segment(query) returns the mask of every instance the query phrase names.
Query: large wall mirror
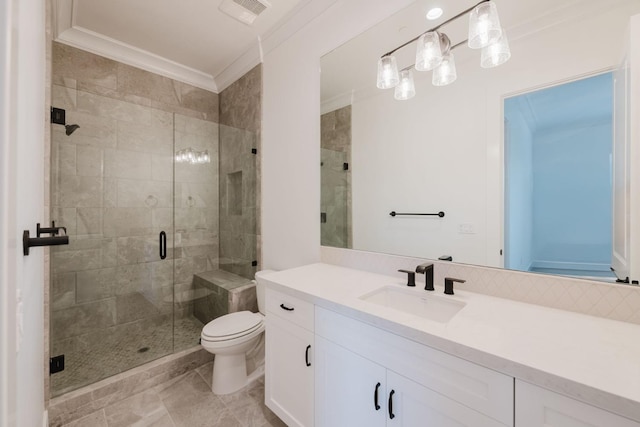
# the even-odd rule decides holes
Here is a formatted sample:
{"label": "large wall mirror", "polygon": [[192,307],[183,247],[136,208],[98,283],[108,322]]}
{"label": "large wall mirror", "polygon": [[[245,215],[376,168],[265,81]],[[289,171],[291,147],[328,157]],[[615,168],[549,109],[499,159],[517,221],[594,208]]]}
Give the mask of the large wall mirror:
{"label": "large wall mirror", "polygon": [[[381,56],[476,3],[468,0],[453,2],[420,0],[321,58],[321,184],[321,240],[323,245],[434,259],[449,255],[457,262],[611,281],[617,279],[610,271],[615,232],[613,206],[615,179],[612,134],[612,113],[615,73],[624,53],[625,30],[631,16],[640,13],[639,0],[558,2],[550,0],[494,1],[509,39],[512,58],[500,67],[485,69],[480,66],[480,52],[463,45],[455,49],[457,80],[448,86],[432,86],[432,72],[413,71],[416,96],[406,101],[394,100],[394,90],[376,88],[377,61]],[[467,39],[468,18],[461,18],[442,28],[454,45]],[[400,70],[416,62],[414,42],[395,53]],[[445,9],[441,19],[427,21],[426,12],[436,5]],[[444,216],[390,215],[392,211],[399,213],[433,213],[444,212]]]}

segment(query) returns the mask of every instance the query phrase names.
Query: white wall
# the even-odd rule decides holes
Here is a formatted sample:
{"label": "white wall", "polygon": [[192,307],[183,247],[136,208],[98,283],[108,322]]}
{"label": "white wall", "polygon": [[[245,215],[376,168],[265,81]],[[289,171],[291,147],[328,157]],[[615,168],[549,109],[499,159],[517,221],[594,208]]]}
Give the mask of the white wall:
{"label": "white wall", "polygon": [[[44,180],[45,72],[45,2],[37,0],[15,0],[2,3],[0,18],[2,37],[0,44],[0,103],[3,114],[0,124],[0,181],[2,185],[0,192],[0,275],[0,293],[2,322],[0,326],[0,383],[0,425],[29,427],[42,425],[44,410],[44,389],[43,348],[44,331],[43,306],[43,253],[41,248],[34,249],[28,257],[22,256],[22,230],[29,229],[33,235],[37,221],[41,221],[44,209]],[[16,295],[20,295],[21,304],[16,305]],[[23,315],[20,322],[20,311]]]}
{"label": "white wall", "polygon": [[505,156],[506,162],[505,177],[505,249],[504,254],[505,268],[528,271],[532,263],[533,211],[533,136],[528,124],[518,107],[520,99],[513,98],[505,102]]}
{"label": "white wall", "polygon": [[[263,102],[262,213],[263,258],[265,268],[284,269],[320,260],[320,57],[411,2],[407,0],[388,1],[380,0],[339,0],[309,24],[272,50],[265,53],[263,67],[264,91]],[[309,7],[333,4],[334,0],[311,0]]]}
{"label": "white wall", "polygon": [[[502,144],[503,122],[503,97],[613,67],[618,62],[619,52],[611,47],[620,45],[632,9],[638,9],[638,2],[632,7],[608,7],[601,4],[598,13],[573,14],[560,23],[538,32],[516,31],[511,41],[512,60],[497,68],[486,70],[479,67],[479,52],[465,48],[456,49],[458,80],[450,86],[436,88],[430,84],[430,73],[415,73],[417,96],[409,101],[399,102],[393,100],[392,91],[379,91],[376,95],[356,100],[352,105],[353,129],[352,151],[353,212],[354,249],[432,258],[445,254],[453,256],[454,261],[502,267],[503,192],[502,187],[503,159]],[[410,212],[446,212],[443,220],[422,218],[390,218],[390,210]],[[471,223],[476,234],[460,234],[457,227]],[[598,28],[599,37],[593,37],[593,28]]]}

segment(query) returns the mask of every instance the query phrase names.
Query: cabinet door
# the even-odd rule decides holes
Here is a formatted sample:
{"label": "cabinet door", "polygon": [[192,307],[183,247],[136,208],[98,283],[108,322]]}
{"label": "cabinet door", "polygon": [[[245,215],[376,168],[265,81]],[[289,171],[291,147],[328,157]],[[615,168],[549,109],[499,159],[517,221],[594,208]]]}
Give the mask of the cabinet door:
{"label": "cabinet door", "polygon": [[359,426],[376,427],[385,427],[386,403],[386,396],[385,383],[386,369],[338,345],[316,335],[315,342],[315,427]]}
{"label": "cabinet door", "polygon": [[516,426],[521,427],[625,427],[639,427],[640,423],[630,420],[570,398],[524,382],[516,380],[515,404]]}
{"label": "cabinet door", "polygon": [[290,427],[313,427],[313,346],[314,338],[313,333],[276,316],[268,314],[266,318],[265,389],[265,404]]}
{"label": "cabinet door", "polygon": [[406,427],[425,426],[450,427],[505,427],[501,423],[461,404],[414,382],[392,371],[387,371],[387,401],[388,411],[387,426],[391,427],[398,426]]}

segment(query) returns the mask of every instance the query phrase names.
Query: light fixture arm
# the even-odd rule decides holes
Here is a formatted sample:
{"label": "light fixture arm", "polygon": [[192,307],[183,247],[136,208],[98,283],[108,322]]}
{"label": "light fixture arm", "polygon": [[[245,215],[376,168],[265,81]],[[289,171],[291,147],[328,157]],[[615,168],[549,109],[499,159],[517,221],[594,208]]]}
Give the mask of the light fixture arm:
{"label": "light fixture arm", "polygon": [[[448,24],[465,15],[470,12],[478,6],[492,0],[482,0],[470,8],[463,11],[449,19],[443,22],[437,26],[430,29],[420,34],[414,38],[408,41],[388,52],[381,56],[381,58],[391,55],[397,51],[416,41],[424,34],[438,30],[442,27]],[[455,45],[450,48],[452,50],[459,46],[467,41],[467,40]]]}

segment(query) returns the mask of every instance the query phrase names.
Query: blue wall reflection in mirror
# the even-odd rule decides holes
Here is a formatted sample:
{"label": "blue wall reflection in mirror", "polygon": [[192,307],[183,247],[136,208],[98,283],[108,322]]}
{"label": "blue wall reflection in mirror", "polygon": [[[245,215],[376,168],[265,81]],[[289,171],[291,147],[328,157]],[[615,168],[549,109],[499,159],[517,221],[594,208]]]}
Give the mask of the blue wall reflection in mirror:
{"label": "blue wall reflection in mirror", "polygon": [[504,102],[505,126],[505,267],[511,269],[587,277],[614,278],[610,270],[612,231],[611,203],[612,199],[611,171],[612,141],[612,72],[508,98]]}

